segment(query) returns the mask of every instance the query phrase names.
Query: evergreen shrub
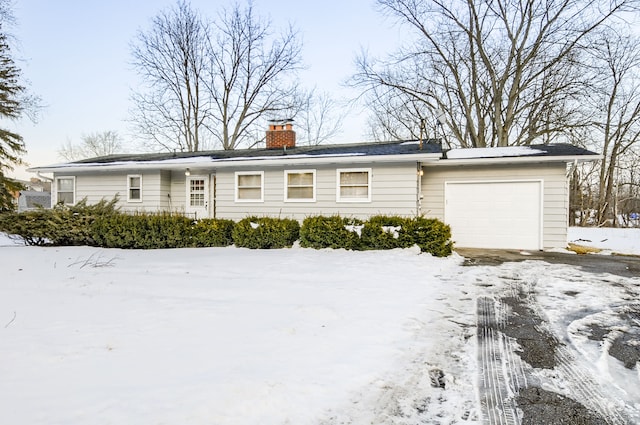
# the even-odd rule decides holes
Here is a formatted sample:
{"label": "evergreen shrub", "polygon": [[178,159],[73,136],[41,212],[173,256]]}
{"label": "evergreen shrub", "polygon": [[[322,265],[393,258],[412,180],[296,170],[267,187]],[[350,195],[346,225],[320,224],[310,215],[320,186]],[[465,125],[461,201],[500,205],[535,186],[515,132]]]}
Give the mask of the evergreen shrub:
{"label": "evergreen shrub", "polygon": [[87,205],[86,199],[72,206],[68,206],[60,204],[51,209],[39,209],[18,213],[8,213],[0,215],[0,231],[20,236],[29,245],[57,245],[61,246],[72,245],[93,245],[91,226],[94,221],[99,218],[118,214],[115,206],[117,198],[110,201],[103,200],[93,205]]}
{"label": "evergreen shrub", "polygon": [[370,217],[364,224],[361,234],[361,238],[364,249],[373,250],[382,250],[398,248],[407,248],[414,245],[413,238],[405,230],[410,219],[397,216],[384,216],[380,215]]}
{"label": "evergreen shrub", "polygon": [[[313,216],[305,219],[300,230],[300,246],[319,249],[324,248],[340,248],[353,250],[406,248],[416,245],[424,252],[437,256],[447,256],[452,253],[453,245],[449,226],[436,219],[428,219],[423,217],[407,218],[396,216],[374,216],[365,222],[355,219],[348,219],[336,215],[332,216]],[[354,226],[361,229],[359,233],[353,230]]]}
{"label": "evergreen shrub", "polygon": [[94,222],[92,228],[92,235],[97,245],[110,248],[142,249],[179,248],[191,246],[191,239],[193,224],[192,218],[165,212],[160,213],[150,213],[118,214],[101,218]]}
{"label": "evergreen shrub", "polygon": [[297,220],[289,219],[266,217],[253,217],[246,217],[234,225],[232,233],[234,242],[236,246],[254,249],[278,249],[292,246],[299,237],[300,226]]}
{"label": "evergreen shrub", "polygon": [[223,247],[233,245],[233,231],[235,224],[235,222],[231,220],[221,219],[200,219],[192,227],[192,245],[198,247]]}
{"label": "evergreen shrub", "polygon": [[422,252],[426,252],[439,257],[445,257],[451,255],[453,248],[453,243],[451,240],[451,230],[449,226],[437,219],[421,217],[415,217],[405,223],[404,231],[412,240],[414,244],[419,246]]}
{"label": "evergreen shrub", "polygon": [[319,249],[325,248],[357,250],[362,248],[360,235],[354,230],[363,224],[361,220],[334,215],[332,216],[312,216],[305,219],[300,230],[300,246],[305,247]]}

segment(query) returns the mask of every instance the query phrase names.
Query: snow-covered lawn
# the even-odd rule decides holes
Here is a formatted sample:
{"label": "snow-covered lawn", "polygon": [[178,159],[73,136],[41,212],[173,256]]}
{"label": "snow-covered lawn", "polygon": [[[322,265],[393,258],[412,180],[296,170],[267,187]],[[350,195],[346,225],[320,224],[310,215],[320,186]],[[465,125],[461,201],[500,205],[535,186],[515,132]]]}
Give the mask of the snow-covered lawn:
{"label": "snow-covered lawn", "polygon": [[572,227],[568,229],[568,241],[580,245],[602,249],[604,254],[611,253],[640,255],[640,228],[632,228],[628,229],[620,228],[596,228]]}
{"label": "snow-covered lawn", "polygon": [[[540,295],[542,309],[563,327],[572,319],[565,314],[572,301],[561,294],[576,286],[571,280],[580,275],[580,308],[592,311],[619,301],[623,290],[603,292],[588,286],[603,283],[568,265],[547,269],[545,263],[532,261],[499,267],[463,267],[459,255],[440,260],[412,249],[375,252],[351,252],[340,250],[287,249],[258,251],[234,248],[213,248],[141,251],[100,249],[87,247],[24,247],[0,234],[0,422],[14,424],[296,424],[416,424],[428,418],[438,418],[439,423],[479,424],[482,420],[478,407],[475,325],[476,297],[502,288],[506,269],[527,277]],[[432,387],[429,372],[443,370],[446,389]],[[616,374],[634,377],[633,372],[616,368]],[[580,342],[588,354],[590,345]]]}

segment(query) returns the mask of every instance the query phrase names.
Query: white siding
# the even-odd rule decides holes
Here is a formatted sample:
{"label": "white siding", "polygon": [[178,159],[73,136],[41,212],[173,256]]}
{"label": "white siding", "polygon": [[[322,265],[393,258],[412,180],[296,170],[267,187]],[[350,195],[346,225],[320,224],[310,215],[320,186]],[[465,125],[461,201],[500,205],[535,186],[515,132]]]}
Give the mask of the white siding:
{"label": "white siding", "polygon": [[[123,211],[153,211],[166,210],[169,205],[169,198],[170,176],[168,172],[157,170],[143,173],[125,172],[77,173],[75,182],[76,202],[86,199],[88,204],[94,204],[104,199],[108,201],[117,196],[118,200],[117,206]],[[142,175],[142,202],[127,202],[127,177],[131,174]]]}
{"label": "white siding", "polygon": [[566,176],[566,165],[562,163],[539,163],[541,164],[517,165],[463,166],[430,166],[424,167],[424,174],[421,181],[423,198],[421,208],[425,216],[432,217],[444,220],[445,190],[445,182],[461,181],[534,180],[543,180],[543,248],[565,247],[567,240],[568,210],[568,180]]}
{"label": "white siding", "polygon": [[417,179],[415,164],[390,164],[386,165],[366,165],[365,168],[371,168],[371,201],[359,203],[336,203],[336,166],[316,167],[316,202],[284,202],[285,169],[298,169],[299,167],[264,169],[264,202],[235,202],[235,171],[259,171],[255,169],[239,169],[218,171],[217,176],[216,217],[238,220],[250,215],[282,217],[294,218],[300,220],[311,215],[327,215],[338,214],[351,217],[364,218],[378,214],[412,216],[416,215]]}

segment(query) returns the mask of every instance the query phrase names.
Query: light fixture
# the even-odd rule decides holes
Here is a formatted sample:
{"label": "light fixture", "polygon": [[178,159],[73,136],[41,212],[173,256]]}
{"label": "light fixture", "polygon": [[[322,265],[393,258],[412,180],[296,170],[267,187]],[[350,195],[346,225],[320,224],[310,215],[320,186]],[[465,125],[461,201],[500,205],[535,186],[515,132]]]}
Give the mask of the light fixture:
{"label": "light fixture", "polygon": [[190,169],[188,168],[186,168],[185,172],[185,176],[190,176],[191,174]]}

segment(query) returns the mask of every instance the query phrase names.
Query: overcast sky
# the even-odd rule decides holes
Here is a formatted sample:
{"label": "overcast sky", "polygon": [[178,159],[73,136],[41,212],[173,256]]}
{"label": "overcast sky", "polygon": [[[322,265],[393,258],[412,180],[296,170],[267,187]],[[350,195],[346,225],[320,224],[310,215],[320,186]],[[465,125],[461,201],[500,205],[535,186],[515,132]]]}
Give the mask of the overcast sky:
{"label": "overcast sky", "polygon": [[[150,21],[159,11],[177,3],[169,0],[113,0],[107,1],[81,0],[16,0],[14,8],[17,24],[13,31],[20,44],[15,55],[32,91],[41,97],[45,107],[36,125],[26,120],[16,124],[15,128],[24,138],[28,152],[24,158],[32,167],[62,162],[56,152],[67,140],[79,144],[82,134],[116,129],[129,142],[133,139],[127,119],[131,89],[138,81],[131,66],[130,45],[138,30],[149,28]],[[376,9],[374,0],[329,0],[306,2],[291,0],[254,0],[254,7],[262,15],[270,17],[275,28],[282,28],[290,22],[300,31],[304,42],[303,59],[307,69],[301,73],[302,81],[307,87],[329,92],[339,99],[353,96],[354,92],[345,88],[342,83],[354,72],[354,58],[361,48],[378,55],[393,50],[403,37]],[[352,112],[345,120],[343,133],[333,142],[360,141],[365,139],[365,115]],[[213,18],[221,7],[231,5],[231,0],[192,0],[190,4],[204,15]],[[33,176],[21,167],[9,175],[23,179]]]}

